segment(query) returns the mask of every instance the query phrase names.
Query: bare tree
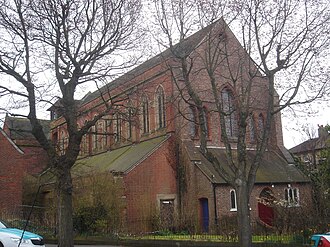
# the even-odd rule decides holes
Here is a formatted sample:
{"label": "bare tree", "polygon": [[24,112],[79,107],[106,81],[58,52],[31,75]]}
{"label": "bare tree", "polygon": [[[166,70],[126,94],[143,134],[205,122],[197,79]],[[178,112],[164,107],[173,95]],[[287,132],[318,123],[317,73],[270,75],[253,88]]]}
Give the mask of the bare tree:
{"label": "bare tree", "polygon": [[[95,123],[109,112],[120,99],[113,99],[106,88],[99,91],[99,96],[103,105],[98,113],[83,126],[78,127],[77,120],[85,114],[79,110],[78,102],[74,99],[78,89],[86,84],[91,85],[105,81],[113,76],[117,69],[122,68],[127,65],[122,56],[124,51],[127,57],[130,49],[143,34],[138,32],[137,22],[140,9],[140,0],[84,0],[80,1],[60,0],[41,1],[37,0],[18,0],[12,1],[2,0],[0,10],[0,22],[1,42],[0,55],[0,73],[14,80],[13,86],[1,82],[0,93],[6,95],[10,94],[24,102],[28,102],[29,113],[27,116],[31,124],[33,134],[49,156],[49,166],[55,173],[57,180],[56,185],[58,193],[59,245],[65,247],[73,246],[72,199],[72,186],[71,169],[79,154],[82,138]],[[68,144],[65,152],[59,154],[55,146],[47,137],[37,117],[37,107],[40,102],[45,101],[46,92],[58,102],[52,106],[65,118],[68,134]],[[49,93],[49,91],[60,91],[59,96]],[[45,78],[51,78],[48,83]]]}
{"label": "bare tree", "polygon": [[[278,130],[275,123],[279,120],[279,112],[288,107],[309,102],[322,97],[328,82],[325,54],[329,54],[329,4],[325,1],[279,1],[271,2],[262,0],[226,1],[219,3],[212,1],[175,1],[155,0],[156,14],[160,29],[165,35],[166,43],[177,61],[168,65],[181,95],[187,95],[186,103],[194,105],[197,109],[200,132],[200,148],[202,153],[228,184],[236,190],[237,198],[237,217],[239,241],[240,246],[252,246],[249,200],[255,182],[256,174],[266,150],[281,142],[273,133]],[[220,119],[221,139],[225,147],[229,168],[224,166],[218,158],[208,149],[206,117],[203,105],[211,100]],[[190,44],[190,49],[184,49],[187,36],[198,26],[201,27],[214,22],[206,28],[205,37],[197,44]],[[202,86],[195,80],[203,73],[208,79]],[[250,146],[248,134],[255,131],[255,144]],[[253,158],[249,159],[247,155],[248,148],[255,149]],[[236,38],[223,19],[231,25],[234,31],[238,30]],[[256,121],[256,114],[263,113],[262,117]],[[233,94],[223,90],[226,86]],[[209,90],[209,94],[205,95],[205,88]],[[234,123],[234,128],[228,128]],[[175,40],[180,43],[175,45]]]}

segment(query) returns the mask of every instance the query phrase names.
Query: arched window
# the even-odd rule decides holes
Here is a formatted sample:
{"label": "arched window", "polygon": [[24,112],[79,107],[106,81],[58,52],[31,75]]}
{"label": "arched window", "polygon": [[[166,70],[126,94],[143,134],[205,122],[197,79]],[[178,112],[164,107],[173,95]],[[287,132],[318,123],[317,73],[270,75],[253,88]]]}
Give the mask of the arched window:
{"label": "arched window", "polygon": [[237,204],[236,195],[236,191],[233,189],[231,189],[230,192],[230,211],[236,211],[237,209]]}
{"label": "arched window", "polygon": [[105,134],[104,136],[105,132],[105,123],[103,119],[102,119],[98,121],[97,127],[97,131],[98,135],[97,134],[98,149],[100,150],[104,150],[105,148]]}
{"label": "arched window", "polygon": [[165,108],[165,96],[163,88],[160,85],[157,89],[156,94],[156,106],[157,116],[156,123],[157,121],[157,126],[159,129],[162,128],[166,127],[166,120],[165,115],[166,117]]}
{"label": "arched window", "polygon": [[261,138],[263,134],[264,130],[264,118],[262,114],[260,113],[258,117],[258,127],[259,137]]}
{"label": "arched window", "polygon": [[127,139],[132,139],[133,133],[133,117],[134,111],[133,104],[130,100],[127,107],[127,117],[126,122],[127,120]]}
{"label": "arched window", "polygon": [[195,138],[198,134],[198,121],[196,108],[193,106],[189,106],[188,109],[188,117],[187,115],[188,123],[188,132],[190,136],[190,137]]}
{"label": "arched window", "polygon": [[203,107],[203,115],[204,121],[203,119],[204,123],[204,127],[206,132],[206,138],[209,138],[210,136],[210,118],[209,113],[206,107]]}
{"label": "arched window", "polygon": [[64,130],[61,131],[60,145],[59,150],[60,148],[60,153],[62,156],[65,152],[66,147],[67,149],[66,144],[67,146],[66,140],[67,140]]}
{"label": "arched window", "polygon": [[250,138],[250,142],[255,142],[256,140],[255,124],[255,122],[252,114],[251,114],[248,120],[249,132],[250,136],[249,134]]}
{"label": "arched window", "polygon": [[143,133],[149,133],[150,128],[149,125],[149,103],[148,99],[146,95],[145,94],[142,98],[141,112],[142,116],[142,127]]}
{"label": "arched window", "polygon": [[297,188],[293,188],[290,186],[289,188],[285,189],[285,201],[286,201],[288,206],[291,207],[300,205],[299,204],[299,189]]}
{"label": "arched window", "polygon": [[[81,153],[82,155],[86,155],[89,154],[89,133],[87,133],[83,136],[82,141],[82,146]],[[84,122],[84,125],[86,125],[87,121],[86,119]]]}
{"label": "arched window", "polygon": [[92,149],[93,153],[95,151],[97,151],[98,147],[98,126],[99,122],[96,122],[94,126],[92,126],[92,143],[93,151]]}
{"label": "arched window", "polygon": [[113,124],[113,128],[114,140],[115,142],[119,142],[121,139],[122,133],[121,122],[121,118],[119,114],[116,114],[115,117]]}
{"label": "arched window", "polygon": [[110,116],[106,116],[106,119],[104,120],[105,126],[104,138],[105,140],[105,147],[108,148],[109,148],[111,141],[110,142],[111,138],[111,125],[112,121]]}
{"label": "arched window", "polygon": [[102,120],[102,135],[101,140],[102,150],[106,150],[107,148],[107,120],[103,119]]}
{"label": "arched window", "polygon": [[232,92],[227,88],[226,88],[221,91],[222,108],[224,116],[225,122],[226,133],[228,138],[236,138],[237,136],[237,115],[235,107],[234,98]]}

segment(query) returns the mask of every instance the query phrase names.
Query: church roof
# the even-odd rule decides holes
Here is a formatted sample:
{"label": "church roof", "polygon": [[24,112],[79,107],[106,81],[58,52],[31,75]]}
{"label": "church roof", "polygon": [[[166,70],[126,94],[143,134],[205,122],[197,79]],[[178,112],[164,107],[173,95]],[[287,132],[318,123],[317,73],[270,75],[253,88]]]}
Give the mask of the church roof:
{"label": "church roof", "polygon": [[212,30],[214,26],[220,23],[220,22],[225,25],[224,20],[220,19],[193,34],[171,48],[169,48],[139,65],[130,71],[121,76],[109,83],[104,86],[99,90],[92,92],[88,92],[79,103],[83,104],[87,103],[99,97],[102,92],[110,91],[119,86],[131,81],[134,78],[142,74],[152,68],[160,64],[170,58],[174,58],[174,52],[176,55],[189,54],[194,51],[206,36]]}
{"label": "church roof", "polygon": [[159,148],[169,137],[167,134],[166,136],[162,136],[135,144],[123,147],[100,154],[77,160],[72,170],[73,176],[84,176],[91,173],[96,172],[96,173],[109,171],[116,174],[124,174],[128,173]]}
{"label": "church roof", "polygon": [[[263,157],[259,168],[256,175],[256,183],[282,183],[305,182],[310,182],[309,178],[304,175],[294,164],[291,164],[280,155],[273,151],[266,151]],[[224,179],[217,172],[213,166],[201,153],[198,147],[193,146],[191,142],[185,144],[190,160],[195,163],[195,164],[212,182],[221,184],[226,183]],[[226,156],[226,152],[224,148],[208,148],[214,154],[221,163],[224,169],[230,173],[229,165],[228,160]],[[252,162],[255,154],[255,150],[247,150],[247,158],[248,162]],[[238,153],[236,150],[233,151],[234,155]]]}

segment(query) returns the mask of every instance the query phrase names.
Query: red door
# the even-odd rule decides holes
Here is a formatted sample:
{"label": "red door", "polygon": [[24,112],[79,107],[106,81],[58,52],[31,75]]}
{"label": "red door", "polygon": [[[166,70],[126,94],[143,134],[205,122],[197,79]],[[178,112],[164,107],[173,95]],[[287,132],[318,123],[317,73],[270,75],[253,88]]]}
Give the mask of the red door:
{"label": "red door", "polygon": [[272,204],[274,200],[273,192],[268,188],[264,188],[260,194],[258,204],[258,211],[259,219],[264,223],[269,226],[272,226],[274,221],[274,210],[272,206]]}

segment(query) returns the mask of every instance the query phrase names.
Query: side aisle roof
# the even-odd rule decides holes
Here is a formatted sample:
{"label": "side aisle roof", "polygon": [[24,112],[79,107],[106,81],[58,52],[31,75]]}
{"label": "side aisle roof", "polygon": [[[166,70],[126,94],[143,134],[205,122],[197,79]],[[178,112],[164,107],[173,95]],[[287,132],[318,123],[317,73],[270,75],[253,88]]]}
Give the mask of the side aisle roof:
{"label": "side aisle roof", "polygon": [[131,145],[120,148],[100,154],[93,156],[77,160],[73,167],[72,172],[74,177],[81,176],[85,176],[91,173],[107,172],[111,172],[116,174],[125,174],[129,172],[147,158],[159,148],[163,143],[167,141],[170,136],[166,135],[152,139],[139,143],[135,145]]}
{"label": "side aisle roof", "polygon": [[[310,179],[303,174],[297,167],[286,160],[278,154],[273,151],[266,151],[262,160],[259,168],[256,175],[256,183],[283,183],[304,182],[310,182]],[[191,161],[194,162],[207,178],[209,178],[212,182],[220,184],[226,184],[225,180],[220,176],[214,168],[212,164],[203,156],[199,150],[199,148],[194,146],[191,142],[184,142],[185,148]],[[229,163],[228,163],[225,150],[220,148],[208,148],[214,154],[221,163],[224,169],[230,173]],[[253,160],[255,151],[253,150],[247,150],[247,159],[250,164]]]}

